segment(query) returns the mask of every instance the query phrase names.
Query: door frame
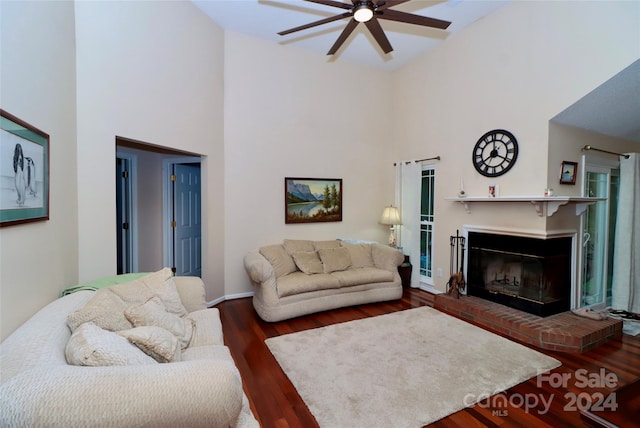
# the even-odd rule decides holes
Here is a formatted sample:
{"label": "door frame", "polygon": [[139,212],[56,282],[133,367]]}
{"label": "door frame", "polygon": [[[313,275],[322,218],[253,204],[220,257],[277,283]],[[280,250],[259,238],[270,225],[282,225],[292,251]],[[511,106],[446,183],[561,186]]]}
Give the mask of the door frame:
{"label": "door frame", "polygon": [[[606,211],[607,219],[607,235],[609,230],[609,225],[612,220],[609,216],[610,208],[610,197],[609,193],[611,184],[611,172],[619,167],[620,163],[618,159],[607,158],[591,154],[582,154],[581,165],[581,195],[586,198],[586,184],[587,172],[599,172],[607,174],[607,188],[608,196],[606,202],[607,207]],[[584,268],[584,236],[586,223],[585,218],[585,213],[580,218],[577,248],[579,248],[579,256],[576,265],[576,289],[573,295],[572,308],[589,307],[597,310],[606,308],[607,285],[605,283],[604,298],[604,302],[599,302],[592,305],[583,305],[582,298],[584,283],[583,266]]]}
{"label": "door frame", "polygon": [[[173,217],[173,188],[171,178],[174,164],[190,164],[197,163],[201,165],[202,157],[180,157],[163,159],[162,164],[163,220],[163,265],[173,268],[174,249],[173,242],[173,231],[171,226],[171,222]],[[204,209],[204,204],[201,193],[201,209]],[[204,215],[201,212],[201,217]]]}
{"label": "door frame", "polygon": [[137,155],[132,153],[122,151],[118,148],[116,148],[116,159],[126,159],[129,163],[129,179],[127,182],[129,193],[129,203],[131,219],[129,223],[130,237],[130,242],[128,250],[130,255],[131,268],[131,272],[138,272],[138,250],[139,246],[138,239],[138,208],[137,185],[138,174]]}

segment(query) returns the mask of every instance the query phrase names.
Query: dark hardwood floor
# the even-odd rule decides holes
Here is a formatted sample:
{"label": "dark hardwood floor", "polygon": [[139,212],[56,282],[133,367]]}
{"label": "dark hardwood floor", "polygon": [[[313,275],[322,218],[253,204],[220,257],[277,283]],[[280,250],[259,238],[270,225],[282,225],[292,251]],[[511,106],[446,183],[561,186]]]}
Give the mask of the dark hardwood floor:
{"label": "dark hardwood floor", "polygon": [[[536,377],[510,389],[504,394],[507,403],[486,400],[435,422],[431,427],[495,427],[500,426],[545,427],[580,427],[585,425],[579,411],[589,404],[588,398],[598,401],[606,409],[617,403],[617,416],[624,422],[618,426],[639,427],[640,415],[624,402],[616,402],[615,391],[640,379],[640,338],[623,335],[622,339],[613,340],[584,354],[569,354],[546,351],[542,352],[561,361],[562,366],[552,371],[552,375],[538,385]],[[264,343],[266,338],[352,320],[365,318],[422,306],[433,306],[433,295],[417,289],[405,289],[402,300],[339,309],[275,323],[264,322],[254,312],[250,298],[225,301],[216,306],[220,309],[226,345],[230,348],[244,382],[244,387],[254,413],[262,427],[318,427],[316,421]],[[551,403],[547,411],[542,401]],[[565,382],[560,381],[561,375],[569,379]],[[524,399],[532,405],[527,409]]]}

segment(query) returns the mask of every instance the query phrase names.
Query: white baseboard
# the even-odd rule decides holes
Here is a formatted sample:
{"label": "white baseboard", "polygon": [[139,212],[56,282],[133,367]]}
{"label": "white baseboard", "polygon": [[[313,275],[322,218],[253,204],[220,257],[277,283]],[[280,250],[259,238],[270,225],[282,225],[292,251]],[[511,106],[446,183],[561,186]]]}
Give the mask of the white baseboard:
{"label": "white baseboard", "polygon": [[433,294],[442,294],[444,293],[433,286],[425,283],[420,283],[419,289],[429,292]]}
{"label": "white baseboard", "polygon": [[246,292],[244,293],[240,293],[222,296],[207,303],[207,307],[212,307],[222,302],[227,300],[231,300],[241,298],[252,297],[254,293],[252,292]]}

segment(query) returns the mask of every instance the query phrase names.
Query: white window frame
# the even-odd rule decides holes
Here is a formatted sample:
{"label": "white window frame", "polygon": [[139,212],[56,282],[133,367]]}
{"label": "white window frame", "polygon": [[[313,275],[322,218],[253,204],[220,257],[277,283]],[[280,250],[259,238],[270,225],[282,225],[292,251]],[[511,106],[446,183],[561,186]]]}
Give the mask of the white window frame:
{"label": "white window frame", "polygon": [[424,275],[423,272],[421,260],[419,260],[418,267],[420,275],[420,283],[435,286],[434,278],[433,251],[433,242],[435,242],[435,238],[436,228],[435,224],[436,178],[437,177],[435,164],[426,164],[422,166],[422,170],[420,178],[420,207],[422,208],[422,199],[424,189],[422,188],[422,184],[424,175],[424,171],[432,171],[433,181],[430,194],[433,210],[430,214],[431,219],[423,219],[422,209],[420,213],[420,247],[422,250],[422,241],[423,227],[425,226],[430,227],[431,241],[431,245],[428,250],[431,260],[431,269],[427,272],[431,275]]}

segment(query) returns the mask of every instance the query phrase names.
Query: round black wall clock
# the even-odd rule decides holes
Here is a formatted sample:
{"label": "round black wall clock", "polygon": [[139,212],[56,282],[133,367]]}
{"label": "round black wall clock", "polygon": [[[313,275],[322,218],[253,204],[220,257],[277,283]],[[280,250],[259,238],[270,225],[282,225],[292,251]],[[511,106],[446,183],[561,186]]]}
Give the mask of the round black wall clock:
{"label": "round black wall clock", "polygon": [[488,177],[495,177],[503,175],[512,168],[516,161],[518,153],[518,144],[516,139],[513,134],[508,131],[500,129],[496,129],[485,133],[477,142],[473,150],[472,157],[472,161],[475,168],[481,175]]}

